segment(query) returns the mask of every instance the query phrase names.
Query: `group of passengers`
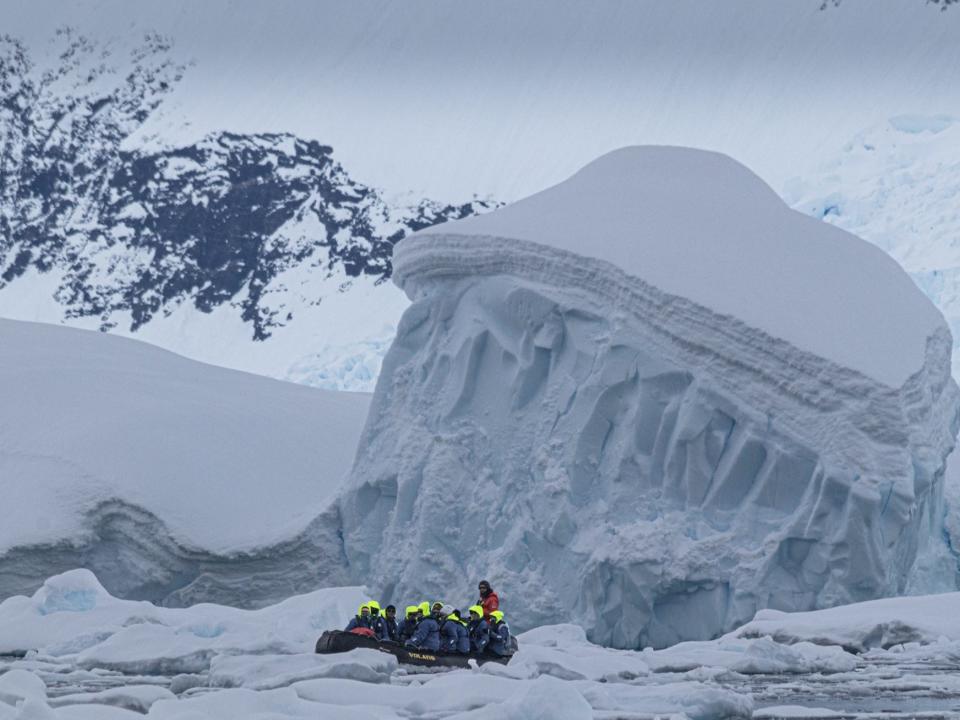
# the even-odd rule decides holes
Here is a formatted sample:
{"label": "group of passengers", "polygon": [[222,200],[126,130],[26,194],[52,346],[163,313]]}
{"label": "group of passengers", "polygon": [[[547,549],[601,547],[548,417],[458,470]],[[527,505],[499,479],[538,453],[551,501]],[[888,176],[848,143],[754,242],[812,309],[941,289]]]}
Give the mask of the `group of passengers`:
{"label": "group of passengers", "polygon": [[346,631],[370,636],[382,641],[399,643],[411,649],[452,654],[491,653],[500,656],[510,655],[514,650],[509,628],[499,607],[499,598],[486,580],[479,582],[480,599],[463,614],[451,605],[439,601],[432,603],[424,602],[406,607],[405,617],[398,622],[395,605],[387,605],[382,614],[380,604],[373,600],[360,606],[359,612],[346,627]]}

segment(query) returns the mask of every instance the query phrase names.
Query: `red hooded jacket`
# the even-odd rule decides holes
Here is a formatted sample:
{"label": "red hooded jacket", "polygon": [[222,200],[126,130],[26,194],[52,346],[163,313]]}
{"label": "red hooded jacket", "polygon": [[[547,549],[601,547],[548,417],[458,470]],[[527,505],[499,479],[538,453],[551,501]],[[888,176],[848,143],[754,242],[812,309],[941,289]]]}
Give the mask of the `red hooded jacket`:
{"label": "red hooded jacket", "polygon": [[499,609],[499,599],[497,593],[491,589],[491,591],[485,598],[481,598],[478,602],[483,608],[485,617],[489,617],[491,613]]}

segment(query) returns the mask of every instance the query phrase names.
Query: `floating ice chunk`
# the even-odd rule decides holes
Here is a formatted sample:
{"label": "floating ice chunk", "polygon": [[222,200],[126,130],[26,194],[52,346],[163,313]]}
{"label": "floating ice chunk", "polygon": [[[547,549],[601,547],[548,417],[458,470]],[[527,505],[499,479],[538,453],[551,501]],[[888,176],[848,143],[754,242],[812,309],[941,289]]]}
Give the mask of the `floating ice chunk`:
{"label": "floating ice chunk", "polygon": [[870,601],[811,612],[787,613],[765,610],[758,613],[754,620],[737,630],[734,635],[745,638],[769,636],[779,643],[799,643],[804,641],[821,645],[832,645],[846,648],[854,652],[863,652],[872,648],[891,648],[908,643],[931,644],[936,642],[950,647],[950,641],[960,641],[960,592],[935,595],[892,598]]}
{"label": "floating ice chunk", "polygon": [[33,673],[22,669],[12,669],[0,676],[0,702],[10,705],[16,705],[23,700],[32,699],[46,699],[46,686],[42,679]]}
{"label": "floating ice chunk", "polygon": [[363,696],[354,696],[352,704],[359,707],[330,706],[302,699],[290,688],[259,691],[243,689],[229,689],[186,699],[160,701],[153,706],[147,716],[151,720],[241,720],[258,720],[264,718],[317,718],[328,717],[340,720],[391,720],[398,717],[395,713],[386,708],[365,707]]}
{"label": "floating ice chunk", "polygon": [[[44,700],[37,698],[29,698],[20,704],[14,720],[59,720],[57,715]],[[88,720],[95,720],[92,717]]]}
{"label": "floating ice chunk", "polygon": [[166,699],[174,699],[175,695],[167,688],[156,685],[138,685],[134,684],[91,693],[78,693],[63,695],[53,698],[48,701],[51,706],[55,708],[71,705],[91,704],[115,707],[134,711],[140,713],[146,713],[155,702]]}
{"label": "floating ice chunk", "polygon": [[33,597],[33,603],[39,613],[43,615],[59,612],[87,612],[94,609],[99,601],[110,597],[93,573],[86,569],[76,569],[47,579]]}
{"label": "floating ice chunk", "polygon": [[530,679],[545,675],[565,680],[629,680],[649,674],[649,670],[643,656],[637,653],[613,650],[589,643],[582,628],[568,624],[564,625],[538,627],[521,635],[517,638],[523,649],[505,666],[491,663],[481,666],[481,671],[488,674],[519,679]]}
{"label": "floating ice chunk", "polygon": [[399,667],[395,656],[373,650],[359,649],[347,653],[332,655],[307,654],[275,656],[230,655],[214,658],[210,666],[209,684],[215,687],[244,687],[252,689],[269,689],[291,685],[296,682],[317,678],[339,678],[371,683],[389,682],[389,675]]}
{"label": "floating ice chunk", "polygon": [[826,720],[850,717],[850,714],[830,709],[789,705],[773,706],[757,709],[752,717],[756,720]]}
{"label": "floating ice chunk", "polygon": [[960,426],[960,392],[950,375],[950,334],[941,315],[890,257],[852,235],[791,210],[749,170],[720,155],[679,148],[628,148],[597,160],[565,183],[485,216],[439,226],[399,242],[394,253],[395,280],[412,300],[385,361],[353,469],[339,503],[344,547],[354,579],[370,584],[384,600],[449,594],[451,577],[491,578],[514,631],[556,622],[577,622],[594,642],[630,649],[720,637],[767,607],[799,611],[903,593],[930,540],[942,544],[943,468]]}
{"label": "floating ice chunk", "polygon": [[572,685],[550,677],[543,676],[530,683],[519,685],[515,693],[501,702],[492,702],[484,707],[450,716],[450,720],[593,720],[594,716],[593,709],[580,692]]}
{"label": "floating ice chunk", "polygon": [[857,664],[856,657],[838,647],[824,647],[805,642],[792,645],[779,644],[767,637],[748,640],[727,636],[716,641],[704,642],[684,642],[663,650],[643,652],[643,658],[654,672],[682,672],[705,666],[720,667],[743,674],[810,673],[832,673],[853,671]]}
{"label": "floating ice chunk", "polygon": [[50,715],[58,720],[142,720],[144,715],[140,712],[107,705],[93,704],[84,704],[82,705],[72,705],[61,707]]}
{"label": "floating ice chunk", "polygon": [[576,683],[578,687],[595,711],[635,711],[651,717],[677,714],[691,720],[713,720],[717,718],[752,718],[753,702],[751,697],[717,687],[695,682],[682,682],[657,685],[637,685],[618,683]]}

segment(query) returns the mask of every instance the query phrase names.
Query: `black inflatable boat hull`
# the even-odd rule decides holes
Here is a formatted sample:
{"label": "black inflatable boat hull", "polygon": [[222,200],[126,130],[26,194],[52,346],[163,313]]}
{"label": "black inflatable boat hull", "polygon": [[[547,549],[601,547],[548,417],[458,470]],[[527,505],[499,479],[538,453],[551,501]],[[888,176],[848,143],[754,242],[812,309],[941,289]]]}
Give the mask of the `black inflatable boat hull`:
{"label": "black inflatable boat hull", "polygon": [[390,642],[380,642],[375,639],[342,631],[325,631],[318,640],[315,651],[319,654],[329,654],[347,652],[359,648],[369,648],[394,655],[401,664],[436,667],[450,667],[465,668],[469,667],[469,660],[473,659],[479,664],[490,662],[505,664],[509,662],[510,656],[499,656],[488,654],[479,654],[472,653],[468,655],[437,653],[409,648]]}

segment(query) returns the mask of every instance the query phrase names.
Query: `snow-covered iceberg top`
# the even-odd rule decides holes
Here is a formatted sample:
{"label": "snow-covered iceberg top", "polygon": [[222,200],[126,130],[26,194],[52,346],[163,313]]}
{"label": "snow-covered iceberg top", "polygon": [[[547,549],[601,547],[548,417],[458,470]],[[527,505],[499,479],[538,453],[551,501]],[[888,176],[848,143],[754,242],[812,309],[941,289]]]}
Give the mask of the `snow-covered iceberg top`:
{"label": "snow-covered iceberg top", "polygon": [[518,628],[570,619],[585,626],[592,641],[634,647],[714,637],[750,619],[758,609],[806,610],[913,590],[952,589],[956,567],[942,538],[942,476],[958,425],[958,388],[950,376],[950,336],[942,317],[892,260],[856,237],[791,211],[749,171],[723,155],[677,148],[628,148],[603,157],[560,185],[483,217],[432,228],[397,244],[394,278],[413,301],[388,352],[340,511],[350,572],[391,599],[417,593],[447,597],[453,578],[492,579]]}
{"label": "snow-covered iceberg top", "polygon": [[747,168],[722,154],[679,147],[648,146],[623,148],[596,159],[565,182],[491,213],[433,226],[400,243],[394,253],[396,283],[405,288],[419,276],[450,272],[482,274],[509,270],[536,279],[559,279],[597,291],[622,294],[635,278],[631,289],[655,302],[660,313],[683,312],[676,304],[684,299],[791,343],[794,347],[859,372],[891,387],[899,387],[925,365],[927,340],[945,327],[943,317],[888,254],[848,233],[790,209],[771,188]]}

